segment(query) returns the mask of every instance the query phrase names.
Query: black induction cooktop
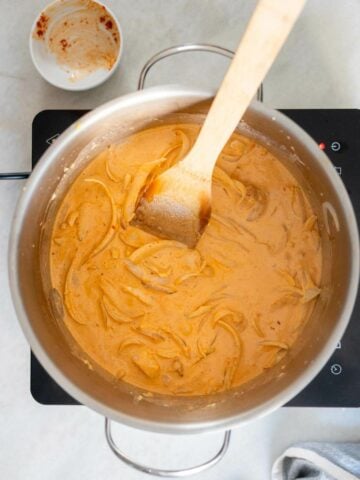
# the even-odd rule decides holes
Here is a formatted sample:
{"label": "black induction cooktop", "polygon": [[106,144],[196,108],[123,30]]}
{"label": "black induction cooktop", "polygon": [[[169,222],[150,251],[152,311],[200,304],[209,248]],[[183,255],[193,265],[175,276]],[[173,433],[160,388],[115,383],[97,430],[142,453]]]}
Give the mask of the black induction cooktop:
{"label": "black induction cooktop", "polygon": [[[354,205],[358,222],[360,225],[360,110],[344,109],[311,109],[301,110],[281,110],[288,116],[305,129],[328,155],[345,184]],[[333,407],[360,407],[360,296],[359,294],[349,326],[342,340],[338,344],[332,356],[324,368],[311,384],[290,402],[286,406]],[[39,113],[34,119],[32,127],[32,165],[34,166],[44,152],[49,146],[68,126],[84,114],[86,110],[46,110]],[[44,370],[33,354],[31,354],[31,380],[30,384],[31,392],[35,400],[42,404],[69,405],[78,403],[63,390]]]}

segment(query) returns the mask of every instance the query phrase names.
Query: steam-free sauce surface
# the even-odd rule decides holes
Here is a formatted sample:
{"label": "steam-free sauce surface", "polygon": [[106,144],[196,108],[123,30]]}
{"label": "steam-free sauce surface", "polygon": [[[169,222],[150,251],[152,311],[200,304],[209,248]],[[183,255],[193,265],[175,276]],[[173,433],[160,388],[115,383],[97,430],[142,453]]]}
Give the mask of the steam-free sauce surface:
{"label": "steam-free sauce surface", "polygon": [[232,136],[218,161],[213,178],[213,199],[211,220],[196,248],[192,250],[177,242],[159,239],[130,225],[139,195],[151,178],[183,157],[191,147],[199,130],[199,125],[180,124],[152,128],[134,135],[121,144],[111,146],[95,158],[82,172],[73,184],[61,204],[52,233],[50,257],[52,286],[59,292],[64,304],[64,322],[74,338],[92,360],[117,378],[151,392],[179,395],[209,394],[229,389],[251,380],[276,364],[294,343],[311,312],[320,292],[321,252],[317,219],[303,190],[281,161],[252,139],[236,134]]}

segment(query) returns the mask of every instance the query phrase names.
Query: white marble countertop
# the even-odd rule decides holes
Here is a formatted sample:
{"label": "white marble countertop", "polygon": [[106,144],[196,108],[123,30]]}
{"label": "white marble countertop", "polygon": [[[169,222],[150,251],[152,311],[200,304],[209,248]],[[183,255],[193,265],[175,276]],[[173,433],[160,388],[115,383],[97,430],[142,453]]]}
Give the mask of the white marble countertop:
{"label": "white marble countertop", "polygon": [[[255,0],[104,0],[120,18],[124,35],[124,55],[119,69],[107,83],[93,91],[74,93],[58,90],[41,79],[32,65],[28,49],[28,34],[35,16],[45,4],[43,0],[1,2],[2,16],[0,34],[0,171],[20,171],[30,169],[31,121],[36,113],[47,108],[92,108],[121,94],[135,90],[139,71],[146,60],[157,51],[173,44],[193,42],[211,42],[230,48],[235,48]],[[106,445],[103,430],[103,418],[85,407],[40,406],[32,398],[29,391],[29,348],[17,323],[8,288],[6,256],[0,255],[0,420],[0,469],[2,479],[37,480],[44,479],[91,480],[119,478],[130,480],[145,479],[145,475],[131,470],[117,460]],[[275,107],[307,107],[360,108],[360,4],[358,0],[311,0],[288,42],[265,81],[265,101]],[[217,479],[232,480],[238,479],[263,480],[269,479],[272,462],[292,442],[304,440],[360,441],[360,411],[355,409],[326,409],[284,408],[267,417],[235,430],[229,452],[223,461],[212,470],[196,477],[203,480]],[[169,468],[193,464],[215,451],[220,440],[221,434],[177,438],[140,432],[116,424],[115,436],[128,451],[142,461]],[[160,64],[149,77],[149,85],[175,82],[215,88],[227,63],[223,59],[202,54],[188,54]],[[11,219],[16,199],[22,187],[22,181],[0,182],[0,251],[6,252]]]}

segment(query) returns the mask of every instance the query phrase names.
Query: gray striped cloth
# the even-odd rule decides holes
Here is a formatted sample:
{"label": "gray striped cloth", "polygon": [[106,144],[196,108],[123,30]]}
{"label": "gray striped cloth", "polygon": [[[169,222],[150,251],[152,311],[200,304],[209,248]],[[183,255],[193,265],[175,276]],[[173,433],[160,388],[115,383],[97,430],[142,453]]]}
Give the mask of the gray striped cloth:
{"label": "gray striped cloth", "polygon": [[288,449],[275,461],[272,471],[272,480],[360,480],[360,443],[323,443],[309,442],[296,444]]}

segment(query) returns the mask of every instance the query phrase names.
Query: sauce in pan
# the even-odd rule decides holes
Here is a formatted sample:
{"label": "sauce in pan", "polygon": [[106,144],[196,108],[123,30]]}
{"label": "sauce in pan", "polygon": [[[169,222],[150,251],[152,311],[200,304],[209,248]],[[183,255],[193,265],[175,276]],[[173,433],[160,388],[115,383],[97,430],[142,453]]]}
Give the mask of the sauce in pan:
{"label": "sauce in pan", "polygon": [[119,145],[112,145],[98,156],[83,170],[66,195],[59,209],[53,231],[50,251],[52,286],[58,290],[65,306],[64,322],[79,345],[94,361],[116,377],[152,392],[177,395],[209,394],[235,387],[254,378],[277,363],[287,352],[299,335],[319,295],[322,257],[317,219],[300,185],[280,160],[255,141],[236,133],[232,136],[220,157],[214,172],[212,214],[210,222],[196,248],[191,250],[181,243],[157,238],[130,225],[139,195],[154,176],[183,157],[191,147],[200,128],[196,124],[179,124],[152,128],[135,134]]}

